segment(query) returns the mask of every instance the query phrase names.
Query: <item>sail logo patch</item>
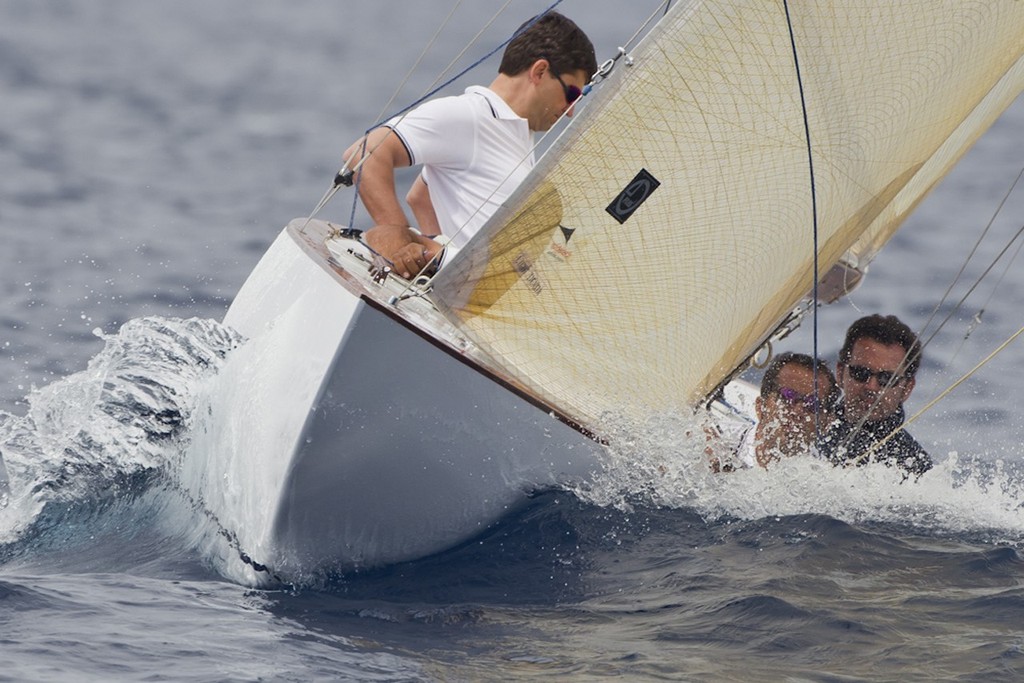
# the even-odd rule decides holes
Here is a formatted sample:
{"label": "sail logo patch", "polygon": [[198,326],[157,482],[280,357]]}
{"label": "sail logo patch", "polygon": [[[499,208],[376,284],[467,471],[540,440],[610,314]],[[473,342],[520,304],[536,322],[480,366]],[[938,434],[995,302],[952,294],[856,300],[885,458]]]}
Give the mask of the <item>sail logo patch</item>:
{"label": "sail logo patch", "polygon": [[643,168],[608,206],[605,210],[622,225],[626,222],[639,207],[660,186],[660,182],[649,172]]}
{"label": "sail logo patch", "polygon": [[559,226],[561,233],[564,238],[565,242],[564,246],[555,242],[556,238],[552,239],[545,254],[563,263],[569,260],[572,256],[572,252],[569,248],[569,241],[574,233],[576,228],[570,228],[561,224]]}

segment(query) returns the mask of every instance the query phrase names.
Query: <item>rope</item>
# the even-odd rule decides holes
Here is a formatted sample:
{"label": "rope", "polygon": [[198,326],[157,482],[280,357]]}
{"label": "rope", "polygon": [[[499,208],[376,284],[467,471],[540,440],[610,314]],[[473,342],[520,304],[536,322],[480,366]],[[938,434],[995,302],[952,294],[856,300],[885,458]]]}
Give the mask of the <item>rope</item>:
{"label": "rope", "polygon": [[[414,62],[385,105],[383,106],[378,114],[378,118],[382,117],[391,106],[401,91],[415,72],[419,67],[426,55],[435,44],[440,34],[448,24],[455,13],[462,3],[462,0],[456,0],[448,14],[435,31],[431,38],[426,44],[418,57]],[[434,82],[433,86],[447,70],[451,68],[451,63]]]}
{"label": "rope", "polygon": [[480,65],[506,46],[513,40],[531,27],[546,13],[554,9],[565,0],[555,0],[547,9],[535,16],[512,35],[483,56],[452,77],[430,90],[413,102],[390,116],[382,119],[368,129],[367,133],[389,120],[407,113],[438,93],[443,89]]}
{"label": "rope", "polygon": [[[996,208],[971,251],[962,264],[958,272],[923,327],[919,339],[935,317],[955,285],[965,271],[980,245],[1002,211],[1008,200],[1024,176],[1024,166],[1022,168]],[[956,313],[962,309],[966,301],[974,291],[988,276],[996,265],[1024,233],[1024,225],[1022,225],[960,299],[926,339],[921,340],[921,354]],[[857,423],[840,446],[846,446],[856,433],[862,428],[871,412],[881,399],[884,392],[899,381],[895,376],[892,381],[885,385],[865,414]],[[1019,254],[1024,243],[1017,246],[1017,251],[1007,264],[999,280],[986,301],[986,306],[1001,284],[1013,262]],[[964,341],[980,323],[980,318],[985,306],[975,315]],[[909,349],[903,358],[902,365],[905,367],[914,360]],[[876,450],[876,445],[866,453],[865,458]],[[894,432],[904,428],[909,421],[905,421]],[[890,434],[880,443],[888,441]]]}
{"label": "rope", "polygon": [[864,457],[868,458],[892,438],[901,430],[903,430],[949,394],[957,387],[977,372],[1024,332],[1024,325],[1003,342],[987,356],[933,399],[885,437],[874,444]]}
{"label": "rope", "polygon": [[[449,23],[457,10],[462,5],[462,0],[457,0],[447,15],[423,49],[418,57],[376,117],[381,118],[389,108],[420,65],[427,54],[436,43],[440,34]],[[321,211],[346,182],[348,159],[345,159],[341,168],[336,174],[332,184],[318,202],[307,219],[306,224]],[[477,40],[482,33],[500,16],[512,1],[507,0],[504,6],[498,10],[492,18],[446,67],[432,83],[430,87],[433,88],[444,75],[450,71],[453,66]],[[348,225],[353,225],[357,206],[354,200]],[[361,158],[366,158],[365,137],[364,144],[361,150]]]}
{"label": "rope", "polygon": [[[1024,166],[1010,186],[966,258],[947,289],[922,328],[922,334],[932,322],[947,299],[953,288],[961,277],[1002,210],[1024,175]],[[956,312],[960,310],[968,297],[981,282],[1014,242],[1019,238],[1022,231],[1018,231],[1006,246],[960,300],[921,345],[926,347]],[[1005,277],[1005,271],[997,284],[996,289]]]}
{"label": "rope", "polygon": [[[815,361],[819,361],[819,317],[818,308],[819,294],[818,290],[819,272],[819,227],[815,175],[809,120],[794,31],[790,13],[788,0],[784,0],[783,4],[792,48],[795,72],[800,98],[807,150],[812,213],[813,249],[812,319],[813,357]],[[816,362],[813,369],[813,389],[816,397],[819,390],[819,374]],[[815,438],[820,439],[820,421],[815,410]]]}
{"label": "rope", "polygon": [[[446,17],[439,26],[420,54],[379,113],[378,118],[382,116],[392,104],[426,55],[436,42],[439,35],[448,24],[455,12],[461,4],[461,0],[457,0]],[[343,165],[336,175],[331,187],[325,193],[317,203],[307,219],[306,224],[321,211],[323,207],[327,204],[345,183],[346,169],[348,160],[344,160]],[[350,227],[353,223],[356,207],[354,203],[349,222]],[[365,138],[361,153],[365,155]]]}
{"label": "rope", "polygon": [[1024,247],[1024,241],[1017,245],[1017,249],[1006,265],[996,284],[983,304],[974,316],[957,349],[950,359],[950,364],[957,358],[964,345],[970,336],[974,331],[982,322],[982,316],[996,293],[1000,288],[1011,267],[1018,257]]}

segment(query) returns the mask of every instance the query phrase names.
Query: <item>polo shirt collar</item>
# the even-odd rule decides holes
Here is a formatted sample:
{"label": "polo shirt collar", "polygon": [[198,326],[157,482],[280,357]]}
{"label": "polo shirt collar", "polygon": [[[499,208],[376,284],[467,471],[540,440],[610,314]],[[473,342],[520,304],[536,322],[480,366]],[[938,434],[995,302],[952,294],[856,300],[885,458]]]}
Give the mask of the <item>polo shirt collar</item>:
{"label": "polo shirt collar", "polygon": [[477,94],[482,96],[487,100],[498,119],[512,119],[519,120],[523,118],[515,113],[504,99],[490,89],[484,86],[475,85],[468,87],[465,91],[466,94]]}

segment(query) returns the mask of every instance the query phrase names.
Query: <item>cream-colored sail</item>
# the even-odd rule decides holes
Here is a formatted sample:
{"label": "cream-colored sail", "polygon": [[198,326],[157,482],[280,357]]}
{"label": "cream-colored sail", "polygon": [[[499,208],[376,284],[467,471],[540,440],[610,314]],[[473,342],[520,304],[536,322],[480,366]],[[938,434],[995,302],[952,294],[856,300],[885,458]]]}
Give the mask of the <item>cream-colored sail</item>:
{"label": "cream-colored sail", "polygon": [[[435,279],[432,299],[516,381],[581,424],[598,429],[608,414],[638,418],[695,405],[754,350],[812,285],[815,239],[807,140],[787,13],[781,0],[684,2],[675,6],[632,53],[634,65],[619,64],[510,201]],[[822,274],[848,250],[865,265],[911,210],[1024,87],[1024,3],[1020,0],[928,0],[906,3],[854,0],[827,2],[801,0],[788,3],[805,96],[815,181],[819,269]]]}

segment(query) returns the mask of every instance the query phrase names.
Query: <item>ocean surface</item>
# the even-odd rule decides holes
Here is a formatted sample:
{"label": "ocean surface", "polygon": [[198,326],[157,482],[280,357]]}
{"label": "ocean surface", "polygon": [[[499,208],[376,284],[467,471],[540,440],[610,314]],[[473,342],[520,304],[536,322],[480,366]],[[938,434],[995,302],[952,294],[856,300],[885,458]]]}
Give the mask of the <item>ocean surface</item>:
{"label": "ocean surface", "polygon": [[[308,214],[331,181],[345,146],[383,115],[418,97],[497,9],[498,2],[462,5],[403,88],[397,89],[453,3],[303,0],[280,3],[118,0],[3,0],[0,17],[0,448],[13,484],[0,500],[0,681],[352,681],[597,680],[979,681],[1024,679],[1024,419],[1024,340],[1012,341],[975,372],[971,370],[1021,328],[1024,270],[1011,240],[1024,221],[1024,187],[1003,201],[1024,166],[1024,100],[1018,100],[911,217],[850,300],[825,309],[782,345],[834,359],[847,324],[866,312],[895,312],[915,328],[934,332],[908,410],[923,412],[911,429],[939,464],[913,486],[885,468],[835,470],[809,458],[727,477],[694,474],[671,432],[656,432],[615,454],[608,471],[588,490],[546,492],[475,540],[443,554],[403,565],[282,588],[259,589],[240,584],[223,571],[224,534],[182,494],[169,473],[182,456],[198,394],[241,342],[217,322],[259,257],[290,218]],[[569,0],[561,8],[593,36],[600,61],[613,55],[658,3]],[[544,3],[517,0],[459,63],[474,61]],[[1007,243],[1011,248],[960,309],[954,307]],[[351,196],[328,206],[328,217],[347,222]],[[452,87],[489,81],[494,60]],[[927,404],[968,373],[969,377],[930,408]]]}

